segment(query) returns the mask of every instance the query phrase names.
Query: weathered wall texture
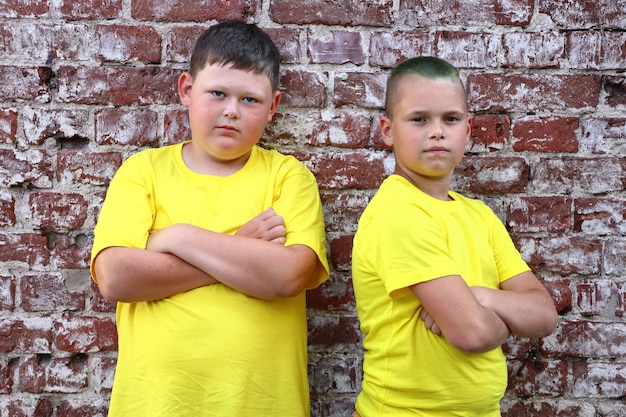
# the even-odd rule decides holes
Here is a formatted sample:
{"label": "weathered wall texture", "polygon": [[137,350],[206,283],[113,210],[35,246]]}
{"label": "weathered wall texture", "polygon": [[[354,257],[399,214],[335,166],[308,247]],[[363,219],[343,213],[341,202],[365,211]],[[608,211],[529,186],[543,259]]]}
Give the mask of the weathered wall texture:
{"label": "weathered wall texture", "polygon": [[333,273],[329,281],[309,295],[310,337],[310,370],[313,416],[349,417],[360,384],[361,364],[360,336],[350,281],[350,249],[358,217],[380,182],[393,168],[393,157],[380,140],[377,125],[387,69],[403,59],[420,54],[436,54],[461,67],[476,125],[454,188],[485,200],[505,222],[524,256],[551,291],[561,315],[557,333],[542,340],[511,340],[506,346],[510,370],[510,387],[502,406],[504,416],[626,416],[626,192],[626,3],[622,0],[485,0],[436,2],[428,0],[175,0],[3,0],[0,5],[0,385],[0,416],[105,416],[116,356],[114,306],[99,296],[87,270],[93,229],[108,182],[124,158],[140,149],[177,142],[188,137],[185,113],[176,98],[175,81],[185,65],[193,40],[208,24],[228,18],[242,18],[266,28],[279,45],[283,59],[281,112],[267,131],[266,143],[303,160],[318,178],[324,204]]}

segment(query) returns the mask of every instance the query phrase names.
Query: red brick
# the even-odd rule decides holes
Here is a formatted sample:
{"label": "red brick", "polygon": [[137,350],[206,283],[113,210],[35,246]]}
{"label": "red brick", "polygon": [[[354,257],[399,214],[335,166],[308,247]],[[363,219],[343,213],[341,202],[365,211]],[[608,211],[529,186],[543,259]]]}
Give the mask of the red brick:
{"label": "red brick", "polygon": [[568,386],[568,363],[564,361],[543,360],[535,356],[529,357],[522,361],[518,360],[510,361],[508,365],[512,368],[509,374],[509,384],[512,392],[519,396],[525,397],[536,396],[563,396],[567,390]]}
{"label": "red brick", "polygon": [[75,393],[80,391],[88,386],[88,364],[85,356],[74,356],[69,358],[55,357],[51,357],[42,355],[37,357],[24,357],[20,358],[19,370],[20,376],[19,383],[19,387],[22,392],[37,393]]}
{"label": "red brick", "polygon": [[561,237],[529,238],[525,237],[516,239],[518,246],[523,257],[535,273],[548,272],[564,276],[573,274],[588,275],[596,275],[600,273],[602,246],[601,241],[581,236],[565,236]]}
{"label": "red brick", "polygon": [[626,82],[623,76],[612,76],[608,75],[603,78],[604,93],[606,96],[605,100],[608,106],[613,107],[622,107],[626,105]]}
{"label": "red brick", "polygon": [[503,353],[509,358],[520,358],[527,357],[530,352],[534,352],[536,349],[532,339],[522,338],[518,337],[512,334],[505,342],[502,346]]}
{"label": "red brick", "polygon": [[106,417],[108,412],[108,406],[103,399],[98,399],[100,400],[85,402],[79,402],[75,400],[66,400],[61,402],[57,411],[56,417]]}
{"label": "red brick", "polygon": [[23,319],[8,319],[0,320],[0,352],[33,353],[49,353],[51,350],[51,322],[49,318],[36,317]]}
{"label": "red brick", "polygon": [[176,84],[181,71],[174,69],[130,67],[77,67],[63,66],[57,70],[58,101],[64,103],[124,106],[136,104],[146,105],[151,104],[178,104],[178,97]]}
{"label": "red brick", "polygon": [[570,280],[564,279],[559,279],[557,280],[549,280],[551,281],[543,280],[542,282],[549,292],[555,304],[557,310],[559,314],[564,314],[571,311],[573,306],[573,299],[572,290],[569,285]]}
{"label": "red brick", "polygon": [[562,194],[579,193],[587,193],[598,194],[624,190],[626,183],[626,161],[621,158],[599,158],[595,159],[566,157],[555,159],[542,159],[536,163],[532,182],[536,193],[557,193]]}
{"label": "red brick", "polygon": [[474,111],[536,111],[559,110],[563,108],[577,109],[594,108],[599,104],[599,100],[601,80],[599,76],[590,74],[575,75],[533,74],[497,74],[476,73],[468,75],[467,80],[468,99],[471,107]]}
{"label": "red brick", "polygon": [[65,317],[55,322],[54,326],[55,334],[54,342],[57,349],[68,352],[77,353],[83,353],[105,351],[113,351],[117,349],[117,333],[114,318],[87,317],[83,316],[81,317]]}
{"label": "red brick", "polygon": [[315,315],[309,318],[309,345],[315,349],[322,349],[332,347],[336,349],[342,346],[351,348],[352,349],[356,346],[360,346],[361,342],[361,334],[359,328],[359,322],[357,317],[319,315]]}
{"label": "red brick", "polygon": [[371,121],[368,117],[344,112],[338,112],[329,116],[325,114],[322,115],[322,120],[317,121],[314,125],[311,134],[306,143],[313,146],[333,146],[339,148],[361,148],[366,146],[369,142],[371,125]]}
{"label": "red brick", "polygon": [[452,3],[444,2],[435,2],[428,0],[401,0],[400,5],[400,15],[404,24],[414,27],[419,25],[425,27],[442,25],[465,26],[470,22],[479,22],[483,25],[526,26],[530,23],[534,9],[534,2],[530,0],[515,0],[507,1],[479,0],[471,2],[456,1]]}
{"label": "red brick", "polygon": [[0,276],[0,310],[10,311],[14,310],[15,304],[15,279],[11,276]]}
{"label": "red brick", "polygon": [[308,308],[324,311],[345,311],[352,312],[356,309],[354,295],[350,273],[337,273],[333,272],[327,281],[315,289],[307,291],[306,295]]}
{"label": "red brick", "polygon": [[59,270],[70,269],[85,269],[89,267],[90,254],[92,242],[88,236],[82,233],[74,234],[68,234],[49,232],[47,233],[48,245],[50,252],[50,264]]}
{"label": "red brick", "polygon": [[54,408],[50,398],[41,396],[29,396],[27,397],[17,398],[9,402],[6,408],[9,416],[14,417],[53,417]]}
{"label": "red brick", "polygon": [[281,106],[286,107],[303,107],[320,108],[326,105],[326,85],[325,79],[327,74],[321,74],[317,72],[312,72],[296,70],[289,70],[282,72],[280,81],[282,94]]}
{"label": "red brick", "polygon": [[48,24],[31,24],[26,27],[22,26],[17,32],[18,48],[22,58],[33,60],[50,65],[54,59],[85,61],[91,58],[90,51],[90,43],[91,36],[89,26],[84,24],[77,24],[65,23],[65,24],[52,26]]}
{"label": "red brick", "polygon": [[581,314],[585,316],[599,316],[601,315],[610,317],[615,315],[615,303],[618,297],[618,288],[615,282],[611,280],[600,279],[596,280],[586,280],[576,284],[577,302],[577,306]]}
{"label": "red brick", "polygon": [[115,313],[117,304],[116,302],[109,301],[102,296],[98,288],[96,283],[89,277],[91,293],[90,302],[92,312]]}
{"label": "red brick", "polygon": [[387,175],[385,168],[385,159],[384,155],[375,154],[371,155],[366,155],[359,153],[335,153],[337,154],[299,156],[299,158],[305,162],[316,176],[321,189],[332,189],[336,190],[347,189],[377,189]]}
{"label": "red brick", "polygon": [[620,69],[626,67],[626,50],[623,49],[626,42],[626,33],[622,32],[602,31],[577,31],[571,32],[567,35],[567,50],[570,66],[576,69],[593,69],[597,70]]}
{"label": "red brick", "polygon": [[390,68],[407,59],[415,56],[426,55],[431,55],[431,43],[430,34],[425,31],[396,31],[392,32],[375,32],[370,35],[369,62],[370,66],[377,66]]}
{"label": "red brick", "polygon": [[41,145],[48,139],[53,138],[59,142],[76,138],[84,140],[88,140],[92,124],[90,121],[90,116],[88,110],[74,109],[64,109],[34,108],[30,107],[23,109],[22,113],[23,127],[25,142],[30,145]]}
{"label": "red brick", "polygon": [[591,154],[601,154],[622,155],[622,149],[623,145],[626,141],[626,118],[585,118],[580,121],[581,128],[580,143],[582,149]]}
{"label": "red brick", "polygon": [[513,120],[513,138],[512,143],[514,151],[521,152],[527,151],[534,152],[560,152],[577,153],[579,148],[576,134],[579,127],[578,117],[568,117],[552,116],[546,117],[528,116]]}
{"label": "red brick", "polygon": [[452,188],[461,191],[469,191],[483,193],[520,193],[525,191],[528,184],[529,171],[529,167],[525,160],[519,157],[491,156],[479,156],[467,155],[456,168]]}
{"label": "red brick", "polygon": [[334,268],[339,271],[349,271],[350,269],[353,241],[354,235],[342,235],[334,238],[329,238],[330,242],[330,261]]}
{"label": "red brick", "polygon": [[105,145],[115,144],[137,146],[156,146],[158,143],[158,133],[157,129],[158,119],[158,115],[155,111],[146,109],[130,109],[115,108],[111,109],[102,109],[95,114],[96,135],[95,139],[98,144]]}
{"label": "red brick", "polygon": [[564,58],[563,52],[565,43],[565,39],[562,34],[555,32],[514,32],[512,33],[505,33],[502,40],[504,51],[505,52],[503,66],[513,68],[561,68],[562,62]]}
{"label": "red brick", "polygon": [[576,397],[607,398],[618,398],[626,396],[626,366],[622,363],[618,363],[602,361],[574,361],[572,365],[573,383],[573,393]]}
{"label": "red brick", "polygon": [[186,110],[172,110],[166,111],[164,118],[164,132],[163,145],[168,145],[182,142],[191,139],[191,133],[188,116],[188,111]]}
{"label": "red brick", "polygon": [[4,233],[0,232],[0,261],[5,262],[10,262],[23,263],[30,267],[41,267],[49,264],[50,253],[47,247],[47,241],[46,237],[40,234],[32,233]]}
{"label": "red brick", "polygon": [[32,212],[32,218],[33,224],[37,229],[74,230],[82,228],[87,217],[87,209],[88,205],[83,195],[76,193],[69,194],[48,192],[35,192],[30,195],[29,202]]}
{"label": "red brick", "polygon": [[49,12],[49,6],[50,2],[47,0],[4,0],[0,5],[0,18],[29,18],[42,17]]}
{"label": "red brick", "polygon": [[327,226],[327,231],[350,233],[356,232],[358,220],[369,201],[369,197],[364,194],[353,193],[349,192],[341,193],[330,193],[326,192],[321,195],[324,211],[324,216]]}
{"label": "red brick", "polygon": [[626,234],[626,200],[620,200],[604,198],[581,198],[574,201],[574,231],[599,235],[605,235],[609,234],[622,235]]}
{"label": "red brick", "polygon": [[61,184],[80,184],[103,185],[109,184],[117,169],[121,166],[123,157],[120,152],[98,152],[65,150],[60,150],[57,154],[56,180]]}
{"label": "red brick", "polygon": [[562,320],[553,335],[546,338],[541,339],[541,349],[545,354],[553,356],[566,356],[578,358],[599,358],[608,357],[622,360],[619,366],[623,366],[623,359],[626,355],[625,345],[626,337],[626,324],[622,322],[592,321],[580,321]]}
{"label": "red brick", "polygon": [[[583,403],[578,404],[574,401],[562,400],[554,400],[539,398],[540,399],[525,400],[519,399],[509,406],[505,406],[502,410],[502,417],[520,417],[524,416],[533,417],[577,417],[589,414],[589,410],[590,406],[587,406]],[[592,413],[596,411],[593,409]]]}
{"label": "red brick", "polygon": [[0,394],[10,394],[12,393],[14,381],[13,380],[13,370],[11,364],[12,361],[4,360],[0,360]]}
{"label": "red brick", "polygon": [[169,28],[169,29],[164,36],[165,50],[165,62],[176,62],[188,64],[196,39],[209,27],[204,25],[194,25],[192,26],[177,26]]}
{"label": "red brick", "polygon": [[43,67],[26,67],[0,66],[0,79],[5,80],[11,80],[11,82],[4,82],[0,83],[0,101],[15,102],[29,101],[44,102],[49,102],[51,99],[51,94],[48,82],[51,76],[51,72],[49,68]]}
{"label": "red brick", "polygon": [[490,152],[501,150],[506,146],[510,139],[510,119],[508,115],[490,114],[476,115],[473,119],[470,143],[468,147],[468,151],[473,153]]}
{"label": "red brick", "polygon": [[361,380],[356,376],[359,370],[360,360],[356,358],[348,358],[344,356],[326,356],[313,361],[309,366],[310,372],[310,379],[312,387],[318,387],[317,394],[325,393],[326,394],[330,393],[334,394],[339,393],[352,393],[359,390]]}
{"label": "red brick", "polygon": [[12,226],[16,224],[15,201],[14,197],[8,194],[4,195],[0,194],[0,226]]}
{"label": "red brick", "polygon": [[545,0],[539,3],[538,12],[547,15],[551,18],[555,25],[576,29],[587,28],[599,26],[607,29],[612,28],[619,29],[623,29],[624,18],[626,20],[626,12],[621,2],[609,0]]}
{"label": "red brick", "polygon": [[335,90],[334,101],[336,107],[348,106],[350,105],[372,109],[380,109],[384,107],[386,84],[388,73],[355,73],[353,72],[335,76],[334,81]]}
{"label": "red brick", "polygon": [[57,10],[59,17],[69,20],[79,20],[112,19],[120,16],[122,12],[122,0],[65,0],[59,4]]}
{"label": "red brick", "polygon": [[297,29],[287,28],[269,28],[261,27],[273,40],[279,50],[281,65],[299,63],[301,58],[299,32]]}
{"label": "red brick", "polygon": [[435,55],[445,59],[458,68],[493,68],[498,66],[498,52],[500,48],[501,40],[501,36],[491,33],[477,32],[438,31],[435,36]]}
{"label": "red brick", "polygon": [[260,0],[234,0],[226,2],[215,0],[203,0],[199,1],[191,0],[184,0],[166,3],[158,0],[137,0],[132,2],[131,7],[131,14],[134,19],[161,22],[182,22],[187,21],[200,22],[204,22],[216,19],[221,20],[227,20],[232,19],[249,21],[252,18],[256,18],[257,14],[261,12],[261,4]]}
{"label": "red brick", "polygon": [[622,274],[626,269],[626,258],[624,255],[626,252],[626,241],[622,240],[607,240],[605,243],[603,256],[604,262],[603,267],[604,271],[607,275],[618,276]]}
{"label": "red brick", "polygon": [[308,38],[308,55],[311,63],[322,63],[341,64],[350,63],[358,65],[362,65],[365,61],[365,54],[362,36],[359,32],[336,31],[332,31],[327,36],[318,36],[315,31],[310,31]]}
{"label": "red brick", "polygon": [[112,390],[114,375],[117,361],[117,357],[103,357],[101,356],[96,358],[92,356],[92,374],[90,377],[94,391],[100,393],[110,393]]}
{"label": "red brick", "polygon": [[16,110],[8,108],[0,108],[0,143],[11,144],[16,142],[16,137],[18,122],[18,115]]}
{"label": "red brick", "polygon": [[153,27],[147,26],[117,25],[100,25],[96,26],[96,35],[98,42],[98,59],[105,61],[140,61],[152,63],[158,63],[161,59],[161,37]]}
{"label": "red brick", "polygon": [[329,1],[319,0],[271,0],[269,14],[272,21],[282,24],[315,24],[349,26],[356,26],[363,25],[368,26],[383,27],[392,26],[392,0],[382,0],[375,2],[357,2],[349,0],[333,0]]}
{"label": "red brick", "polygon": [[85,308],[84,296],[84,292],[80,290],[71,291],[67,287],[64,279],[61,275],[45,274],[27,275],[22,277],[20,281],[21,305],[24,310],[33,312],[42,311],[79,311]]}
{"label": "red brick", "polygon": [[551,196],[549,197],[521,197],[512,201],[508,206],[507,215],[507,228],[512,232],[542,232],[557,233],[571,230],[572,220],[571,210],[572,206],[572,199],[564,197]]}

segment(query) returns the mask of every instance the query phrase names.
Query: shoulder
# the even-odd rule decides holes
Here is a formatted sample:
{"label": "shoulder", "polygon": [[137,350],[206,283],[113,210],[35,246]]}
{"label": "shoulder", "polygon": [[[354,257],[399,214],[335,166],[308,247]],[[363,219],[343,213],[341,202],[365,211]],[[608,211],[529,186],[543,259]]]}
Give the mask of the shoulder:
{"label": "shoulder", "polygon": [[313,175],[306,165],[294,156],[284,154],[276,150],[262,148],[257,146],[255,151],[258,155],[259,161],[270,168],[270,170],[280,176],[301,175],[308,177],[313,177]]}

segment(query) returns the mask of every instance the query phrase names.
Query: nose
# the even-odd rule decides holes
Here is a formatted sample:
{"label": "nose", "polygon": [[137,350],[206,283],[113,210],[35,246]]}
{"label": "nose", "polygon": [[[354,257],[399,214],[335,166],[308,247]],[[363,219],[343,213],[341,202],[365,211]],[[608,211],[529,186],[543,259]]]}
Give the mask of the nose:
{"label": "nose", "polygon": [[444,136],[442,122],[438,120],[433,120],[431,123],[429,133],[429,138],[437,140],[442,139]]}
{"label": "nose", "polygon": [[231,99],[226,101],[224,108],[223,113],[224,116],[230,119],[238,119],[240,115],[239,113],[238,104],[238,100],[235,99]]}

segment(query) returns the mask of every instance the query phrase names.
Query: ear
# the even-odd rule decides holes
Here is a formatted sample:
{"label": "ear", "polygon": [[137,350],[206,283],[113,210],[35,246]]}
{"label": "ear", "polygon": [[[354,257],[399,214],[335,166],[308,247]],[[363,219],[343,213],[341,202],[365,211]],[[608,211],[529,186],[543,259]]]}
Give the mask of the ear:
{"label": "ear", "polygon": [[473,117],[471,116],[469,116],[467,120],[467,132],[465,144],[469,144],[471,137],[472,127],[473,121]]}
{"label": "ear", "polygon": [[390,118],[386,115],[381,115],[379,122],[380,129],[383,141],[388,146],[393,146],[393,138],[391,132],[391,128],[392,122]]}
{"label": "ear", "polygon": [[193,81],[191,74],[188,72],[184,72],[179,76],[178,83],[178,92],[181,103],[184,107],[189,107],[190,98],[192,85]]}
{"label": "ear", "polygon": [[269,122],[272,120],[273,116],[276,112],[281,99],[281,92],[277,90],[273,93],[273,95],[270,110],[267,121]]}

